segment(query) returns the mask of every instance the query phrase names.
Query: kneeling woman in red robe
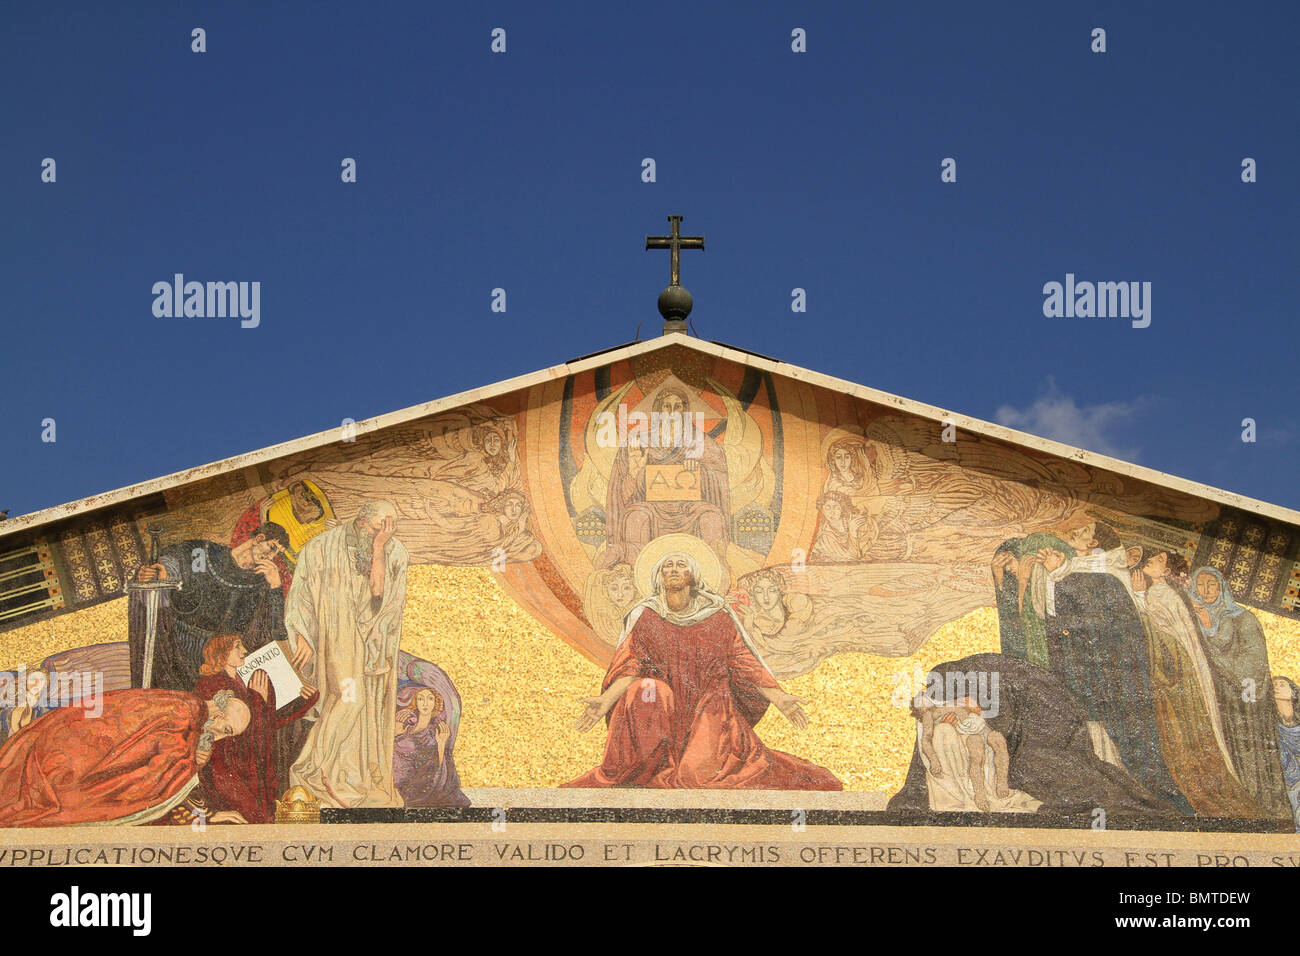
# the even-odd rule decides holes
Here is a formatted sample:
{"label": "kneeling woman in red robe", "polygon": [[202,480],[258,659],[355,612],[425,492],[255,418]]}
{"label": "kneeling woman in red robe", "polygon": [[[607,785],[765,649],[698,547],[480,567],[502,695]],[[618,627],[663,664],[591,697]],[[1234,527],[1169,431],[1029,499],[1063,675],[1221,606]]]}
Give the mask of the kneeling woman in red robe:
{"label": "kneeling woman in red robe", "polygon": [[287,787],[280,784],[278,769],[281,762],[279,730],[303,716],[320,697],[316,689],[304,684],[300,695],[278,711],[274,689],[265,670],[254,671],[247,685],[237,671],[245,662],[247,651],[239,634],[221,634],[210,639],[203,649],[204,661],[194,693],[208,699],[224,689],[245,702],[251,713],[250,725],[244,734],[224,741],[214,747],[211,759],[200,773],[205,801],[214,813],[211,822],[274,823],[275,800]]}
{"label": "kneeling woman in red robe", "polygon": [[624,634],[609,666],[600,696],[586,699],[578,730],[589,730],[604,715],[609,725],[603,765],[563,786],[572,787],[640,786],[644,787],[799,790],[842,790],[842,784],[830,771],[798,757],[766,748],[753,729],[770,702],[800,730],[808,725],[799,699],[784,692],[750,644],[743,628],[720,596],[702,583],[697,562],[687,554],[670,551],[655,566],[651,576],[657,590],[628,613]]}
{"label": "kneeling woman in red robe", "polygon": [[137,825],[160,818],[182,802],[198,782],[198,771],[206,764],[215,743],[245,731],[251,715],[242,701],[225,691],[208,700],[179,691],[133,689],[105,693],[92,709],[87,702],[55,709],[19,731],[0,748],[0,828],[77,825]]}

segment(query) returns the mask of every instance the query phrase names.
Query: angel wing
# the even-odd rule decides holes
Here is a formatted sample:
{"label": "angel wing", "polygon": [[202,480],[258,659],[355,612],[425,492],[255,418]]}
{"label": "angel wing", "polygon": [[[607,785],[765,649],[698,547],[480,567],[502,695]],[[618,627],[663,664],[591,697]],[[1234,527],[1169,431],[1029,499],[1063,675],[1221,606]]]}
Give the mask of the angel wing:
{"label": "angel wing", "polygon": [[510,416],[500,414],[489,406],[475,403],[437,415],[420,427],[429,456],[436,459],[456,459],[475,447],[474,430],[478,426],[489,425],[501,432],[509,450],[513,452],[517,442],[515,423]]}
{"label": "angel wing", "polygon": [[611,393],[599,403],[589,419],[584,434],[584,462],[570,484],[570,501],[576,515],[593,506],[602,510],[606,507],[609,478],[618,449],[617,442],[597,440],[606,413],[612,415],[636,381],[632,379]]}
{"label": "angel wing", "polygon": [[1013,483],[1057,497],[1062,514],[1086,507],[1093,516],[1114,522],[1124,515],[1158,515],[1190,521],[1208,521],[1217,515],[1219,507],[1211,502],[1167,490],[1137,478],[1114,474],[1076,460],[1028,451],[1003,442],[958,432],[956,463],[987,477]]}
{"label": "angel wing", "polygon": [[763,455],[762,433],[757,423],[725,387],[713,379],[706,379],[707,383],[723,401],[727,414],[727,423],[723,440],[723,449],[727,465],[730,503],[733,514],[752,503],[764,508],[770,507],[775,490],[775,474]]}
{"label": "angel wing", "polygon": [[942,441],[944,425],[918,418],[906,418],[895,416],[886,416],[873,421],[865,428],[865,437],[879,444],[891,446],[939,460],[953,460],[956,456],[955,443]]}

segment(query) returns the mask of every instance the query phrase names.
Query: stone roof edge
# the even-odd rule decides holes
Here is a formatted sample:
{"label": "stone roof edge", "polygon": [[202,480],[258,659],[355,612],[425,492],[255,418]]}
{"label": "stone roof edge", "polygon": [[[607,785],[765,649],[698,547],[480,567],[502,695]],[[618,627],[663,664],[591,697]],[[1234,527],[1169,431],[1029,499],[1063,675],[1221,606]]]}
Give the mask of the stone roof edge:
{"label": "stone roof edge", "polygon": [[[567,362],[357,422],[354,431],[358,437],[475,402],[479,402],[673,345],[681,345],[744,365],[860,398],[872,403],[939,422],[950,421],[959,429],[1100,468],[1300,527],[1300,512],[966,416],[732,347],[675,332]],[[0,539],[55,522],[121,504],[129,501],[327,445],[339,440],[339,427],[335,428],[13,518],[0,522]]]}

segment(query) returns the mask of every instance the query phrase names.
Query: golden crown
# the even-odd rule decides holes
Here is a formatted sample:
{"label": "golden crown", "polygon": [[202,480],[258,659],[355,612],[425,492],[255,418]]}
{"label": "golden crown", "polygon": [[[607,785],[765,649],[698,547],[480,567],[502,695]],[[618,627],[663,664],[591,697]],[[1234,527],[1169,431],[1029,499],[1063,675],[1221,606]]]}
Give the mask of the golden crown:
{"label": "golden crown", "polygon": [[276,804],[275,823],[319,823],[321,815],[321,803],[312,792],[305,787],[297,785],[290,788]]}

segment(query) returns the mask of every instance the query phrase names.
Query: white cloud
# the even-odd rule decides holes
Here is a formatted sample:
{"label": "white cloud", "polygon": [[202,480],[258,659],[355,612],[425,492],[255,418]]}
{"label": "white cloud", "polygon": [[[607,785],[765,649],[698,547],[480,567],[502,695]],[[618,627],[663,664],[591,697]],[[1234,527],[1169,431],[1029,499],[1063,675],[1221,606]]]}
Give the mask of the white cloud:
{"label": "white cloud", "polygon": [[1081,406],[1072,397],[1059,392],[1054,380],[1049,378],[1047,393],[1039,397],[1028,408],[1018,409],[1009,405],[1000,406],[995,414],[995,421],[999,424],[1032,434],[1128,461],[1137,461],[1139,448],[1118,445],[1110,434],[1116,426],[1131,423],[1145,402],[1144,398]]}

